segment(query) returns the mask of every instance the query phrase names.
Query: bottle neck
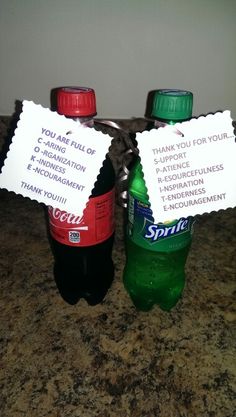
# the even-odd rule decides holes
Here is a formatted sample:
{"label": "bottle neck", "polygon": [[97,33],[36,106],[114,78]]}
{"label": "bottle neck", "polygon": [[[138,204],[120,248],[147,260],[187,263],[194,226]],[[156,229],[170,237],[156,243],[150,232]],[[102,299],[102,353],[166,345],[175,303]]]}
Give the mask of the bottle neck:
{"label": "bottle neck", "polygon": [[[161,119],[158,119],[154,120],[154,128],[159,129],[157,128],[168,126],[166,125],[173,126],[177,123],[180,123],[188,120],[190,119],[178,120],[173,120]],[[181,136],[183,136],[183,134],[179,129],[175,128],[173,128],[173,132],[178,135]]]}
{"label": "bottle neck", "polygon": [[77,117],[73,116],[69,116],[65,115],[65,117],[79,123],[88,127],[93,127],[94,125],[94,117],[90,115],[88,116]]}
{"label": "bottle neck", "polygon": [[77,117],[72,117],[74,116],[70,117],[69,115],[69,119],[70,118],[77,122],[83,123],[89,121],[93,119],[93,116],[89,116]]}
{"label": "bottle neck", "polygon": [[154,122],[154,126],[158,128],[159,127],[163,127],[167,125],[175,125],[176,123],[180,123],[188,120],[190,119],[176,120],[160,119],[155,119]]}

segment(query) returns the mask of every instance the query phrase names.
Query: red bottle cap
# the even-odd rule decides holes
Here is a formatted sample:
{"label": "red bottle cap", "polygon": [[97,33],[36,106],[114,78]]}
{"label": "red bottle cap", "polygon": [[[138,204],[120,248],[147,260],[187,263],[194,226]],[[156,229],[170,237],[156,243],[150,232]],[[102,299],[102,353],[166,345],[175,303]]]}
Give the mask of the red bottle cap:
{"label": "red bottle cap", "polygon": [[95,92],[92,88],[82,87],[63,87],[58,89],[57,94],[57,109],[58,113],[68,116],[80,117],[95,116],[96,114],[96,101]]}

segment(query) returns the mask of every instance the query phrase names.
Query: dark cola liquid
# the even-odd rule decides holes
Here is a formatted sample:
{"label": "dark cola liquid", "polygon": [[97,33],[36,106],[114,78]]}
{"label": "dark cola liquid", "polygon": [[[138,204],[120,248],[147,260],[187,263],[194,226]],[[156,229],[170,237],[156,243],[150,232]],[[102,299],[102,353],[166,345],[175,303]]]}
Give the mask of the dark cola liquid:
{"label": "dark cola liquid", "polygon": [[[114,265],[112,259],[112,252],[114,237],[114,232],[111,237],[101,243],[91,246],[82,247],[65,245],[50,237],[53,255],[55,260],[54,269],[54,275],[58,290],[65,301],[70,304],[76,304],[80,298],[85,298],[90,305],[95,305],[101,302],[105,296],[112,283],[114,275]],[[115,182],[115,173],[110,159],[106,158],[103,165],[92,193],[91,198],[105,194],[114,188]]]}

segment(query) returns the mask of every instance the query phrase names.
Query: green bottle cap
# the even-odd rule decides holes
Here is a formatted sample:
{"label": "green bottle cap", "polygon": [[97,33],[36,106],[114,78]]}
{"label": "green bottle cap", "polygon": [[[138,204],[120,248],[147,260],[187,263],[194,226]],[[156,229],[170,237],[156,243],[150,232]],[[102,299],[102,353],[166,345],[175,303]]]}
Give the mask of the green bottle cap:
{"label": "green bottle cap", "polygon": [[182,90],[168,89],[160,89],[155,92],[154,96],[152,112],[152,116],[160,119],[169,120],[184,120],[188,119],[192,116],[193,96],[192,92]]}

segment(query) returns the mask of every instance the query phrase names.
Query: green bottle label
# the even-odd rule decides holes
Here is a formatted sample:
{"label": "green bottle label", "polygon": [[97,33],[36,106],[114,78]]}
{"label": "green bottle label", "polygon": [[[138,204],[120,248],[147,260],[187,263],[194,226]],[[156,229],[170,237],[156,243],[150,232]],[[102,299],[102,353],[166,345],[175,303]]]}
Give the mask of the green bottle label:
{"label": "green bottle label", "polygon": [[166,252],[179,250],[190,244],[191,240],[194,219],[193,217],[183,218],[163,223],[154,224],[151,210],[149,205],[142,202],[136,199],[129,193],[128,214],[128,236],[135,244],[149,250]]}

